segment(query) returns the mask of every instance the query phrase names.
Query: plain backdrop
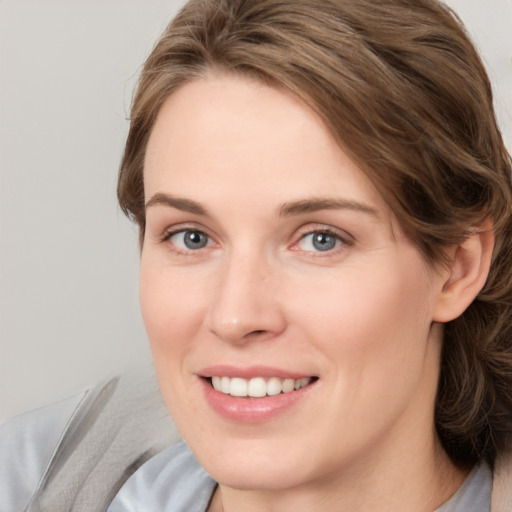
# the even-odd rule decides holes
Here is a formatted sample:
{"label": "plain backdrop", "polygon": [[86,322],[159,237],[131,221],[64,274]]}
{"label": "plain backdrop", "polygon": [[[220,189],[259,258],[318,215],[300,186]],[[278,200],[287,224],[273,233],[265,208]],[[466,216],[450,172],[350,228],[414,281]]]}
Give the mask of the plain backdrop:
{"label": "plain backdrop", "polygon": [[[151,361],[138,304],[138,252],[136,231],[119,211],[115,194],[117,170],[128,126],[127,117],[133,88],[140,66],[169,20],[183,2],[179,0],[0,0],[0,419],[72,394],[108,376]],[[448,2],[459,12],[482,52],[495,87],[496,105],[509,150],[512,146],[512,0],[452,0]]]}

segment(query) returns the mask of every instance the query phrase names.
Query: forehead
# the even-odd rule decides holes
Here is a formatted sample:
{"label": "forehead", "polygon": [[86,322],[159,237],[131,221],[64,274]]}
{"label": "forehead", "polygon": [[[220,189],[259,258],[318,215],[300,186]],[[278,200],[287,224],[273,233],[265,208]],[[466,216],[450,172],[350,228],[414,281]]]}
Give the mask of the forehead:
{"label": "forehead", "polygon": [[244,208],[265,202],[274,204],[301,200],[309,196],[335,198],[371,203],[371,208],[389,212],[382,198],[368,178],[338,145],[331,133],[317,114],[303,102],[285,90],[239,76],[211,76],[188,83],[179,89],[166,100],[159,113],[147,147],[144,174],[146,201],[156,193],[176,194],[206,203],[229,201]]}
{"label": "forehead", "polygon": [[[189,141],[194,140],[194,157],[212,156],[211,164],[237,157],[244,161],[240,167],[246,167],[252,159],[274,159],[276,155],[297,150],[296,142],[302,142],[300,147],[305,151],[313,148],[315,152],[332,147],[330,133],[315,113],[297,98],[285,90],[267,86],[258,81],[235,75],[213,75],[190,82],[181,87],[166,100],[160,110],[153,128],[146,153],[145,166],[151,167],[167,153],[174,152],[174,158],[192,156],[187,153]],[[258,153],[247,154],[257,148],[261,149]]]}

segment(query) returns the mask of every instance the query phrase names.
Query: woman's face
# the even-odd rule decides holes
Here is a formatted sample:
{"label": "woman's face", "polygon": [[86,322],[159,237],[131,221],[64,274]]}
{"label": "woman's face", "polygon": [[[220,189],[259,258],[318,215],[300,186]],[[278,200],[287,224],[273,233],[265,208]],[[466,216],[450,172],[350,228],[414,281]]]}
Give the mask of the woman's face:
{"label": "woman's face", "polygon": [[316,114],[287,92],[239,77],[216,75],[189,83],[173,94],[162,107],[147,147],[144,178],[147,222],[141,261],[141,303],[162,393],[179,430],[206,470],[220,482],[230,487],[278,489],[300,485],[320,485],[333,479],[356,475],[396,458],[398,465],[414,456],[433,439],[433,413],[442,333],[435,320],[444,277],[428,267],[415,246],[406,237],[386,203],[363,172],[345,155]]}

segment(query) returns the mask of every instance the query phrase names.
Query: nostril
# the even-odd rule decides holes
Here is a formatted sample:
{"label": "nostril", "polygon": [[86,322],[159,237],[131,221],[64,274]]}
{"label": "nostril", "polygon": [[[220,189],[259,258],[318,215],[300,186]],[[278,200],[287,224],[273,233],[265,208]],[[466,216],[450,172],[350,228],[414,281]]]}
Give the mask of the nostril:
{"label": "nostril", "polygon": [[243,339],[247,340],[256,339],[261,339],[265,337],[268,333],[268,331],[264,329],[259,329],[261,330],[253,330],[249,332],[244,336],[243,335]]}

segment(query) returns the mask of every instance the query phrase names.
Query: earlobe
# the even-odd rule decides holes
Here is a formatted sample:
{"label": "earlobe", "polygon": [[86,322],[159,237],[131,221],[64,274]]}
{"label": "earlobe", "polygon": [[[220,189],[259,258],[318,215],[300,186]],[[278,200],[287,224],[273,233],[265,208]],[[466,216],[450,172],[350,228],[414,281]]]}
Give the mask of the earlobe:
{"label": "earlobe", "polygon": [[472,302],[484,286],[490,269],[494,244],[494,235],[491,221],[487,220],[476,228],[460,245],[454,248],[448,268],[447,277],[443,285],[435,310],[433,320],[437,322],[448,322],[460,316]]}

